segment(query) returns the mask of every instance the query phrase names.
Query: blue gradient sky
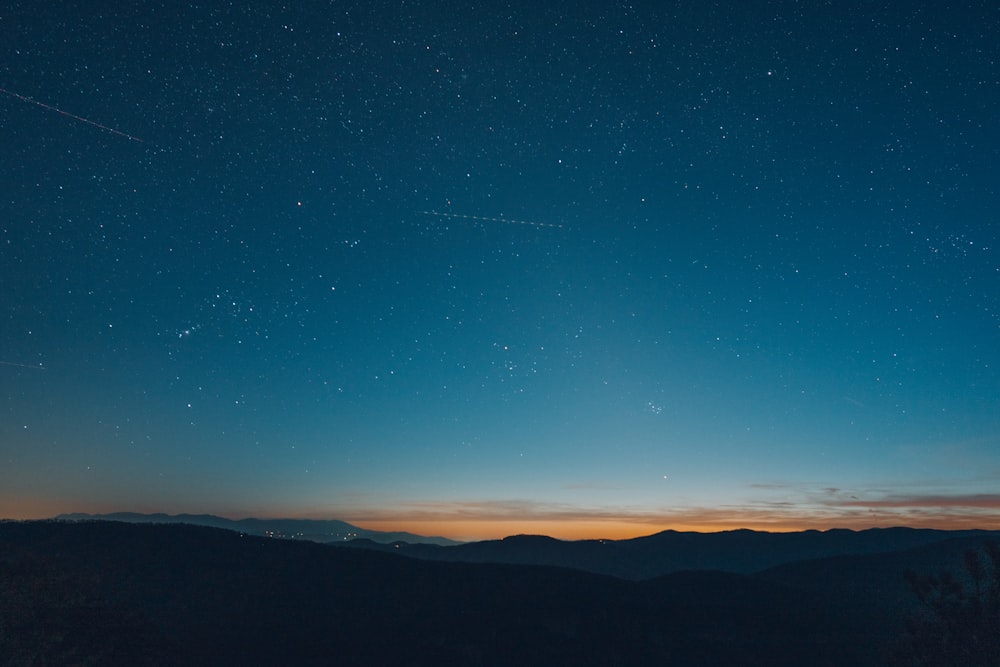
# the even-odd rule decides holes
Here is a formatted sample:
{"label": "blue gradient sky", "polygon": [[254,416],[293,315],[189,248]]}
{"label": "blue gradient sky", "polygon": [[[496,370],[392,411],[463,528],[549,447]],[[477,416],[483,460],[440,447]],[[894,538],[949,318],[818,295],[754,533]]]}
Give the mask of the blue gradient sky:
{"label": "blue gradient sky", "polygon": [[1000,93],[1000,13],[992,3],[807,6],[797,3],[334,3],[179,5],[142,0],[127,10],[105,2],[8,3],[0,21],[0,279],[5,297],[0,327],[0,516],[122,510],[339,518],[365,526],[473,538],[537,531],[565,537],[638,535],[666,528],[1000,527],[1000,263],[997,226]]}

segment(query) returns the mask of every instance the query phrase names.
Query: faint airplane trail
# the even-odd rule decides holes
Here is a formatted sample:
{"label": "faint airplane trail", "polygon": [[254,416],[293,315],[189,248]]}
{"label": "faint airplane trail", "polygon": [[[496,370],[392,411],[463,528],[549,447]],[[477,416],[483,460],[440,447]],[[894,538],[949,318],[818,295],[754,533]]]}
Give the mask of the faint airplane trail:
{"label": "faint airplane trail", "polygon": [[511,219],[500,217],[492,217],[453,213],[434,211],[420,211],[423,215],[446,218],[462,219],[485,222],[496,222],[510,224],[515,224],[549,228],[564,228],[561,224],[546,223],[526,220]]}
{"label": "faint airplane trail", "polygon": [[42,102],[21,94],[0,87],[0,92],[18,99],[58,113],[69,118],[94,126],[106,131],[139,143],[144,143],[144,140],[135,136],[92,120],[66,111],[57,107]]}
{"label": "faint airplane trail", "polygon": [[41,365],[32,365],[24,364],[16,362],[4,361],[0,361],[0,365],[4,365],[9,366],[39,370],[43,370],[46,368]]}

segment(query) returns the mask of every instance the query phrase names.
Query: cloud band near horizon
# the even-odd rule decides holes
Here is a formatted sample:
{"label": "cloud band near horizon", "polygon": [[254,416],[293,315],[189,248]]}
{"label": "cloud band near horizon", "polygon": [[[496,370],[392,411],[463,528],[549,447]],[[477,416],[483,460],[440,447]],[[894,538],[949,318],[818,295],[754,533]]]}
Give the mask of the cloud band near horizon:
{"label": "cloud band near horizon", "polygon": [[431,526],[445,534],[460,526],[464,531],[478,526],[485,535],[475,538],[502,537],[501,532],[515,528],[514,532],[532,532],[577,538],[585,531],[588,537],[608,537],[637,536],[666,529],[712,531],[744,528],[777,531],[844,528],[857,530],[876,527],[903,526],[942,529],[1000,529],[1000,494],[934,495],[889,495],[865,499],[827,491],[822,498],[811,498],[809,502],[766,501],[705,507],[700,506],[648,508],[632,506],[592,507],[514,499],[441,502],[409,502],[392,509],[352,509],[344,519],[368,527],[424,532]]}

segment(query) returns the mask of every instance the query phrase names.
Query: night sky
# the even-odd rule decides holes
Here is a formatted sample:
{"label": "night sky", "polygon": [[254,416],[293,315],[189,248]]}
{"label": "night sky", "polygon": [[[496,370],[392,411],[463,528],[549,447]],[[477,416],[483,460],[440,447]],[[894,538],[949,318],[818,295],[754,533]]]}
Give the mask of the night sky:
{"label": "night sky", "polygon": [[565,537],[623,537],[667,529],[791,529],[901,525],[1000,528],[1000,10],[994,2],[403,2],[6,1],[0,16],[0,517],[31,518],[76,511],[208,512],[227,516],[338,518],[366,527],[474,539],[529,532]]}

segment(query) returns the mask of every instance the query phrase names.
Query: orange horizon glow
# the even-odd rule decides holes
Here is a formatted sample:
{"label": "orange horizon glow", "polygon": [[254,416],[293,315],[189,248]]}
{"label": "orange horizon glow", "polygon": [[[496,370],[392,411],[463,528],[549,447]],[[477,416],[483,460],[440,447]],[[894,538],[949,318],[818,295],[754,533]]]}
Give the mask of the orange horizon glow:
{"label": "orange horizon glow", "polygon": [[742,530],[777,533],[786,533],[813,530],[824,531],[841,529],[858,531],[876,528],[906,527],[917,529],[954,530],[1000,530],[1000,520],[984,522],[950,516],[927,519],[918,523],[887,520],[882,522],[837,523],[830,524],[807,520],[772,523],[742,523],[735,520],[726,524],[712,523],[665,523],[661,524],[603,521],[496,521],[456,520],[426,521],[360,520],[348,522],[368,530],[388,532],[406,532],[427,537],[442,537],[462,542],[498,539],[516,535],[542,535],[562,540],[589,540],[596,539],[623,540],[643,537],[665,531],[712,533]]}
{"label": "orange horizon glow", "polygon": [[901,526],[945,530],[973,529],[1000,530],[1000,514],[991,507],[966,507],[963,512],[947,506],[896,508],[874,515],[869,512],[809,512],[807,507],[797,512],[769,512],[749,507],[731,509],[693,508],[660,514],[592,513],[585,511],[530,515],[459,513],[400,513],[394,516],[385,510],[366,512],[357,509],[319,513],[288,508],[277,513],[260,511],[249,513],[208,508],[186,508],[116,507],[35,499],[0,498],[0,519],[25,520],[49,519],[62,514],[77,513],[101,514],[119,511],[205,514],[213,514],[234,520],[246,518],[279,519],[341,520],[367,530],[410,533],[428,537],[442,537],[458,541],[493,540],[520,534],[544,535],[563,540],[605,539],[620,540],[646,536],[667,530],[708,533],[743,529],[767,532],[789,532],[839,529],[860,530]]}

